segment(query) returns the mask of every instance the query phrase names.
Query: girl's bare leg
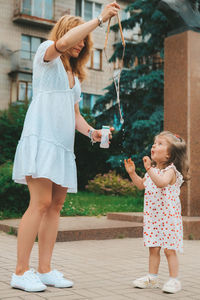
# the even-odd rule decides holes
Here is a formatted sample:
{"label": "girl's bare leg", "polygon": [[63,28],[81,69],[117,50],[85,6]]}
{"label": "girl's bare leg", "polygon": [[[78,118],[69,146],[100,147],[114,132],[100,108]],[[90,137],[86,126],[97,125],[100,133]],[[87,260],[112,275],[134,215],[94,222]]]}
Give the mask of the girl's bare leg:
{"label": "girl's bare leg", "polygon": [[149,250],[149,274],[158,274],[159,267],[160,261],[160,252],[161,248],[159,247],[150,247]]}
{"label": "girl's bare leg", "polygon": [[171,277],[175,278],[179,276],[178,275],[179,264],[177,254],[175,250],[165,249],[165,251],[164,251],[168,262],[169,272],[170,277]]}
{"label": "girl's bare leg", "polygon": [[53,182],[52,195],[52,202],[42,219],[39,229],[38,237],[39,251],[39,261],[38,272],[41,273],[46,273],[50,271],[51,269],[51,259],[53,250],[57,235],[58,227],[59,223],[60,211],[61,210],[66,197],[67,189],[60,186],[54,183]]}
{"label": "girl's bare leg", "polygon": [[29,264],[30,254],[35,240],[37,235],[40,223],[42,219],[44,213],[51,203],[52,195],[52,183],[50,180],[43,178],[38,178],[34,179],[29,176],[26,177],[30,195],[30,202],[28,208],[24,214],[21,220],[18,232],[17,260],[16,273],[17,275],[21,275],[29,269]]}

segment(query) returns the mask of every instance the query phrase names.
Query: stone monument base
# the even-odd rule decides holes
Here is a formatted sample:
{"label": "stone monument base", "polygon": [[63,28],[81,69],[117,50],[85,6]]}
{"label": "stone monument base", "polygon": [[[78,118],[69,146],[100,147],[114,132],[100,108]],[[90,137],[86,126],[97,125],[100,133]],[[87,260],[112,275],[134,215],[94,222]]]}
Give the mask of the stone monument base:
{"label": "stone monument base", "polygon": [[199,240],[200,238],[200,217],[183,217],[183,223],[184,235],[184,239],[195,240]]}

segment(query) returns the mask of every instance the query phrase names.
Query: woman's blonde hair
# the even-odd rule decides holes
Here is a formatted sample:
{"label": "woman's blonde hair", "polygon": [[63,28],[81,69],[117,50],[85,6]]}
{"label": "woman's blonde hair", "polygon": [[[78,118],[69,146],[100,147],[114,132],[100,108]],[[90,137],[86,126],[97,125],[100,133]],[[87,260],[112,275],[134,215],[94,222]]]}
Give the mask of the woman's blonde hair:
{"label": "woman's blonde hair", "polygon": [[187,154],[187,148],[184,139],[179,136],[168,131],[164,131],[155,136],[156,137],[163,137],[167,140],[168,144],[168,150],[169,158],[166,162],[165,165],[167,166],[171,164],[172,163],[176,166],[177,170],[183,175],[183,179],[187,182],[190,178],[188,173],[189,169],[189,166]]}
{"label": "woman's blonde hair", "polygon": [[[69,62],[71,67],[74,74],[78,76],[78,77],[82,82],[86,77],[86,63],[88,62],[92,48],[93,45],[91,37],[91,34],[88,34],[84,40],[85,45],[79,55],[78,58],[75,58],[71,57]],[[65,15],[60,18],[51,31],[49,37],[49,39],[54,41],[55,42],[58,40],[66,33],[71,29],[77,26],[85,23],[85,21],[80,17],[68,15]],[[61,57],[63,63],[66,70],[67,72],[67,65],[68,59],[67,61],[64,53]]]}

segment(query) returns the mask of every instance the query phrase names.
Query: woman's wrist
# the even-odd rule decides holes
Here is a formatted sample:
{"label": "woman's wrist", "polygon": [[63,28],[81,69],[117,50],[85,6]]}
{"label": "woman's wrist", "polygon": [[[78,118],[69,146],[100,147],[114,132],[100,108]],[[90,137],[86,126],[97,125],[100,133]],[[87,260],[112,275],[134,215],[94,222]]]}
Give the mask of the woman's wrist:
{"label": "woman's wrist", "polygon": [[103,27],[104,19],[103,21],[103,16],[101,14],[97,17],[98,25],[99,27]]}
{"label": "woman's wrist", "polygon": [[90,139],[92,144],[96,143],[96,142],[93,138],[93,134],[95,130],[95,129],[91,127],[92,128],[88,129],[88,136]]}

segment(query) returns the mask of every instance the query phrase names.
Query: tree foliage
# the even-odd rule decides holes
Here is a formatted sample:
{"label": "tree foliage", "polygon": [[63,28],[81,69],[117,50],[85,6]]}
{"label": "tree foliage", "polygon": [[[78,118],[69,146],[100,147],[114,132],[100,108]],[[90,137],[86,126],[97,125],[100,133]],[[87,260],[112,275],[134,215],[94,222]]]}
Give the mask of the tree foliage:
{"label": "tree foliage", "polygon": [[12,160],[13,161],[16,149],[17,143],[20,138],[21,133],[27,109],[27,105],[25,104],[20,104],[22,105],[10,106],[8,110],[0,111],[0,151],[1,155],[0,156],[0,165],[4,163],[8,160]]}
{"label": "tree foliage", "polygon": [[[126,41],[126,45],[123,70],[121,74],[120,99],[124,120],[125,121],[118,133],[118,152],[115,156],[111,156],[109,160],[113,166],[118,167],[122,162],[124,157],[132,156],[136,162],[141,162],[142,156],[149,154],[154,135],[161,131],[163,126],[163,100],[164,78],[163,66],[164,52],[164,40],[167,34],[170,30],[171,26],[162,12],[158,10],[159,0],[136,0],[127,7],[126,11],[130,13],[130,17],[122,22],[123,29],[132,30],[139,23],[141,31],[139,42],[133,40]],[[108,122],[112,123],[116,114],[119,118],[118,104],[116,102],[116,92],[113,83],[107,87],[105,95],[99,98],[94,107],[94,112],[99,111],[103,113],[97,117],[97,124],[101,125]],[[113,62],[121,58],[123,49],[121,41],[115,45],[115,50],[109,62]],[[113,105],[108,111],[106,105],[112,101]],[[116,24],[111,29],[118,32],[119,28]]]}

